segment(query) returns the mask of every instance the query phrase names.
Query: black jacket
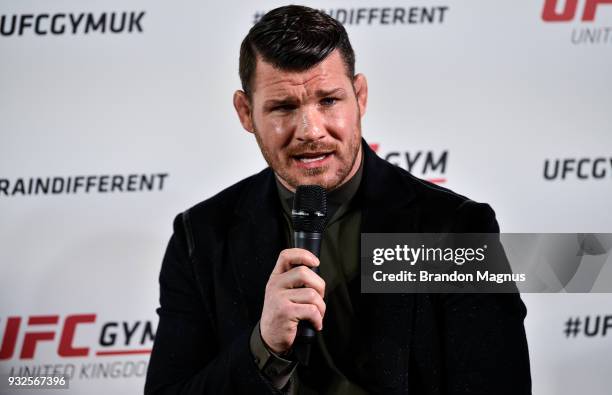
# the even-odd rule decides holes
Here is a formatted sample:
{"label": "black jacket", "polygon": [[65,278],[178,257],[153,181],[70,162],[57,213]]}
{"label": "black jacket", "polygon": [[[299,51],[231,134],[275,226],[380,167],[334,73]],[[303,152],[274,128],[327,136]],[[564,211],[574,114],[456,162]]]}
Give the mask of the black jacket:
{"label": "black jacket", "polygon": [[[266,283],[284,243],[282,215],[272,169],[267,168],[186,211],[174,220],[174,230],[161,267],[159,322],[146,379],[145,394],[254,394],[277,393],[260,374],[249,349],[249,337],[261,314]],[[519,395],[531,393],[530,367],[523,321],[527,310],[517,294],[360,294],[358,275],[355,282],[349,286],[361,326],[355,332],[371,357],[368,363],[371,374],[360,383],[386,394],[506,394]],[[363,141],[365,155],[362,183],[356,197],[362,208],[361,232],[458,232],[499,232],[493,209],[421,180],[379,158]]]}

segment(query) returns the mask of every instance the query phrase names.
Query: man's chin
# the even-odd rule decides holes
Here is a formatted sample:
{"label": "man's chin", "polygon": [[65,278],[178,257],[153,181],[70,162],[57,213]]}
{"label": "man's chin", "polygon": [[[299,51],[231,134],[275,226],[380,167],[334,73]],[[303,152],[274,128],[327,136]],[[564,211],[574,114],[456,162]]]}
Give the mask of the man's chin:
{"label": "man's chin", "polygon": [[318,175],[320,176],[315,176],[307,177],[300,179],[298,186],[299,185],[318,185],[324,188],[329,191],[334,189],[338,186],[340,182],[336,178],[332,177],[326,177],[322,175]]}
{"label": "man's chin", "polygon": [[319,168],[309,169],[300,171],[300,174],[292,174],[287,177],[282,177],[286,184],[289,184],[293,190],[300,185],[319,185],[328,190],[333,189],[338,184],[338,180],[331,174],[329,169]]}

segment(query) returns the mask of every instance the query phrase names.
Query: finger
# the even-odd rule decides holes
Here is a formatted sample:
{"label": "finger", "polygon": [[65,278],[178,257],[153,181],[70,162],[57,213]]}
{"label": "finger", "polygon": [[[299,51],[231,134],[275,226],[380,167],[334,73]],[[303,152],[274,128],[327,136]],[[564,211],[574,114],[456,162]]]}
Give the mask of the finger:
{"label": "finger", "polygon": [[322,330],[323,318],[318,309],[317,306],[310,304],[293,304],[293,314],[296,321],[300,321],[305,320],[309,321],[316,330]]}
{"label": "finger", "polygon": [[294,289],[286,290],[286,295],[291,302],[301,304],[309,304],[316,305],[320,312],[321,316],[324,316],[326,309],[326,305],[322,297],[317,291],[312,288],[298,288]]}
{"label": "finger", "polygon": [[318,292],[321,297],[324,297],[325,287],[325,281],[316,273],[306,266],[298,266],[280,275],[275,279],[276,286],[280,288],[290,289],[306,287],[311,288]]}
{"label": "finger", "polygon": [[290,270],[297,265],[304,265],[310,267],[317,267],[319,264],[319,259],[314,254],[307,250],[298,248],[293,248],[289,249],[285,249],[280,253],[274,268],[271,274],[280,274]]}

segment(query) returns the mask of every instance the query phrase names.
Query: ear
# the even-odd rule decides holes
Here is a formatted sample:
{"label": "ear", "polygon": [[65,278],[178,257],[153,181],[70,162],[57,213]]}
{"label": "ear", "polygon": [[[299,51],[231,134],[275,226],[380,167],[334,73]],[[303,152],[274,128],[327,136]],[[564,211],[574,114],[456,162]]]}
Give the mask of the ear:
{"label": "ear", "polygon": [[241,123],[244,129],[250,133],[254,133],[252,118],[252,114],[251,105],[246,93],[238,89],[233,96],[233,101],[234,107]]}
{"label": "ear", "polygon": [[353,79],[353,87],[355,92],[359,107],[361,116],[363,117],[366,111],[368,94],[368,90],[367,81],[365,75],[361,74],[356,74]]}

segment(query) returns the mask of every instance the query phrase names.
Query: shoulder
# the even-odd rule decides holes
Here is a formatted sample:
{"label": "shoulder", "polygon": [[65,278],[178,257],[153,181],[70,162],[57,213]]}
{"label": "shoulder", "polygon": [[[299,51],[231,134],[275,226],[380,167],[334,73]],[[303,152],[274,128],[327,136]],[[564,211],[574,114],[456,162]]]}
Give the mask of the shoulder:
{"label": "shoulder", "polygon": [[253,188],[261,184],[261,180],[271,173],[270,169],[266,168],[260,172],[244,179],[224,189],[208,199],[202,201],[187,209],[191,216],[195,218],[204,216],[210,220],[219,216],[225,217],[228,213],[233,213],[241,201],[244,195]]}
{"label": "shoulder", "polygon": [[176,216],[174,220],[174,234],[187,232],[190,234],[196,234],[200,237],[212,237],[223,234],[232,223],[236,214],[238,209],[247,195],[257,194],[257,189],[261,187],[264,182],[269,179],[272,172],[267,168],[256,174],[248,177],[224,189],[213,196],[202,201],[188,208]]}
{"label": "shoulder", "polygon": [[464,195],[452,190],[419,178],[399,167],[391,164],[381,158],[377,158],[379,162],[377,168],[382,173],[386,173],[385,177],[386,189],[396,196],[406,196],[410,201],[409,206],[418,212],[423,224],[427,224],[426,228],[435,229],[443,229],[450,232],[498,232],[499,230],[494,211],[489,204],[475,201]]}

